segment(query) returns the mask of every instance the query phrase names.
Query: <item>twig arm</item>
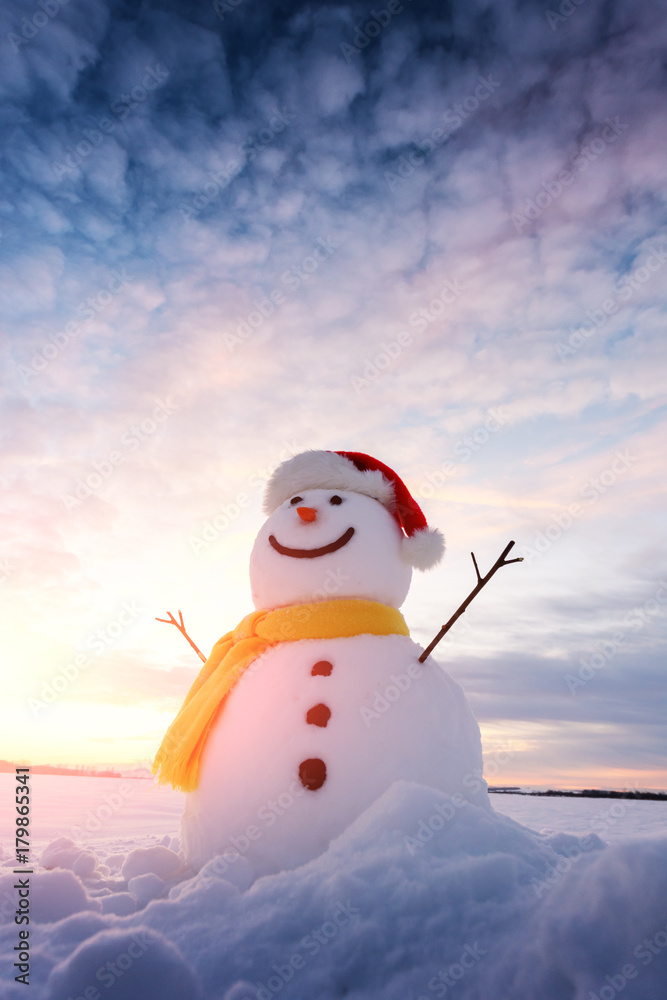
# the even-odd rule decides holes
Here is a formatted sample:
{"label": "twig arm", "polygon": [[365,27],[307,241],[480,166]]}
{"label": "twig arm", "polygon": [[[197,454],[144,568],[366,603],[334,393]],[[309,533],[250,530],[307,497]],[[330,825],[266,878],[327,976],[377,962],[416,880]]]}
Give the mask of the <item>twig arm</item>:
{"label": "twig arm", "polygon": [[506,557],[516,542],[510,541],[487,574],[483,578],[480,574],[477,562],[473,552],[471,555],[477,577],[477,583],[468,596],[419,657],[419,662],[424,662],[436,646],[456,621],[465,611],[474,598],[500,567],[513,563],[523,561],[523,557],[508,559]]}
{"label": "twig arm", "polygon": [[206,662],[206,657],[190,637],[185,629],[182,612],[179,609],[178,613],[179,617],[179,621],[176,620],[171,612],[168,612],[168,618],[164,619],[155,617],[157,621],[173,625],[178,629],[198,655],[203,662]]}

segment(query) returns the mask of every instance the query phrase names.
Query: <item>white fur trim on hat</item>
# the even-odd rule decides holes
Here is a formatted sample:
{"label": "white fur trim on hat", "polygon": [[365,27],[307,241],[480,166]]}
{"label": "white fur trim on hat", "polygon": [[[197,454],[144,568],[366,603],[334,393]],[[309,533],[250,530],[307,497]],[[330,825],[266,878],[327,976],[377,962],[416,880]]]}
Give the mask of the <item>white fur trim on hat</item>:
{"label": "white fur trim on hat", "polygon": [[321,450],[310,450],[297,455],[281,464],[274,472],[267,484],[263,504],[264,513],[270,514],[287,499],[307,489],[336,489],[364,494],[377,500],[390,509],[395,506],[394,488],[379,470],[361,471],[348,459],[335,453]]}
{"label": "white fur trim on hat", "polygon": [[414,568],[420,570],[428,570],[437,565],[443,557],[445,550],[445,537],[439,529],[427,527],[416,531],[410,536],[401,539],[401,554],[403,559]]}

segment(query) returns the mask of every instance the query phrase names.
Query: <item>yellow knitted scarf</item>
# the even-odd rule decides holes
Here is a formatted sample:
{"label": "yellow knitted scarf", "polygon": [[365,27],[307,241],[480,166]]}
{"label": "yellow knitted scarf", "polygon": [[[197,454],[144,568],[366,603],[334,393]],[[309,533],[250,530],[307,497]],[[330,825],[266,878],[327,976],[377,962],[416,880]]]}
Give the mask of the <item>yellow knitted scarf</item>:
{"label": "yellow knitted scarf", "polygon": [[363,634],[384,635],[395,634],[410,635],[405,621],[399,610],[377,602],[358,599],[336,599],[253,612],[244,618],[236,628],[219,639],[186,696],[182,706],[163,739],[154,761],[152,770],[159,782],[187,792],[194,791],[198,787],[203,750],[213,723],[222,709],[226,696],[251,662],[271,647],[281,642],[305,639],[344,638]]}

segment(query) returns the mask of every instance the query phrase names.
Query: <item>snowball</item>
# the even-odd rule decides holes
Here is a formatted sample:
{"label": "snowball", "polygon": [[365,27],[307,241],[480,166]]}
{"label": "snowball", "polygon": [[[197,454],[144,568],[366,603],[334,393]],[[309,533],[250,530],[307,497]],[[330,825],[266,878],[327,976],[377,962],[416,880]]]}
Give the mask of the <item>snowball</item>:
{"label": "snowball", "polygon": [[71,866],[73,871],[82,878],[88,878],[92,876],[95,871],[97,864],[97,857],[95,853],[88,851],[81,851]]}
{"label": "snowball", "polygon": [[96,870],[98,859],[94,852],[85,850],[77,845],[69,837],[61,837],[47,845],[40,858],[40,864],[48,870],[59,868],[70,869],[83,878],[91,878]]}
{"label": "snowball", "polygon": [[150,872],[145,874],[136,876],[130,879],[128,883],[128,889],[131,894],[135,896],[140,905],[144,905],[151,900],[159,897],[165,889],[165,881],[153,873]]}
{"label": "snowball", "polygon": [[76,845],[74,841],[67,837],[60,837],[54,841],[50,842],[44,850],[40,858],[40,864],[45,868],[49,869],[57,867],[72,867],[69,865],[64,865],[58,861],[54,862],[54,858],[70,856],[74,857],[78,855],[82,849]]}
{"label": "snowball", "polygon": [[218,856],[210,860],[200,871],[200,875],[218,877],[234,885],[241,891],[245,891],[253,883],[254,877],[253,871],[247,860],[237,853],[235,856],[227,858]]}
{"label": "snowball", "polygon": [[606,846],[597,834],[589,833],[583,836],[577,836],[564,832],[559,832],[552,835],[547,838],[550,847],[559,854],[568,857],[582,852],[582,849],[587,851],[594,850],[601,850]]}
{"label": "snowball", "polygon": [[104,1000],[197,1000],[202,995],[197,977],[178,949],[161,934],[144,926],[139,926],[129,930],[108,930],[98,933],[79,947],[52,970],[47,983],[45,1000],[61,1000],[69,996],[85,996],[88,987],[104,988]]}
{"label": "snowball", "polygon": [[150,873],[157,875],[163,879],[169,879],[181,871],[183,867],[181,859],[174,852],[163,846],[156,846],[147,848],[137,848],[128,854],[122,866],[122,877],[129,880],[135,876]]}

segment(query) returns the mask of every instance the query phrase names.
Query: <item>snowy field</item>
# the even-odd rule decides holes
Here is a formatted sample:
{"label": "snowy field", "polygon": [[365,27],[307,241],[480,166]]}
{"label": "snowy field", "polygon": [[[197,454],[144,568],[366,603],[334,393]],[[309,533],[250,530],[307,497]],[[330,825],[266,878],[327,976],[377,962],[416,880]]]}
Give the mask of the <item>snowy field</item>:
{"label": "snowy field", "polygon": [[[61,836],[90,840],[150,836],[178,835],[184,796],[168,787],[155,785],[151,779],[86,778],[35,774],[30,777],[32,792],[31,820],[34,843],[39,847]],[[508,794],[495,794],[490,798],[494,809],[537,831],[543,830],[584,833],[594,830],[610,842],[644,833],[667,834],[667,802],[537,797]],[[0,843],[4,848],[13,838],[13,812],[3,807],[0,811]],[[9,803],[13,799],[14,775],[0,773],[0,803]]]}
{"label": "snowy field", "polygon": [[[15,983],[11,958],[2,957],[0,997],[34,996],[44,1000],[134,1000],[264,1000],[277,996],[293,999],[422,1000],[437,997],[473,1000],[662,1000],[667,997],[667,803],[492,795],[492,813],[415,784],[398,783],[332,844],[325,854],[297,870],[252,881],[240,832],[236,854],[210,863],[198,874],[185,870],[179,857],[178,829],[183,796],[149,781],[36,775],[32,777],[32,853],[30,945],[32,993]],[[13,847],[13,774],[0,774],[1,818],[0,937],[4,957],[18,945]]]}

